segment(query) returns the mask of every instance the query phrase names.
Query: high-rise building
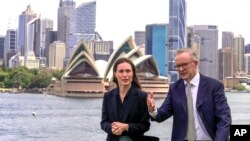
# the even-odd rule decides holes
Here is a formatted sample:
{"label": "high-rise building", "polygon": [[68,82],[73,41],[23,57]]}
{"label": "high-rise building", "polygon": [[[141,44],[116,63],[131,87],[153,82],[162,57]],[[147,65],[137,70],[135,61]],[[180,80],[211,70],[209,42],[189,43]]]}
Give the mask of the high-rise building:
{"label": "high-rise building", "polygon": [[11,66],[9,64],[9,59],[16,54],[17,40],[17,34],[16,30],[12,29],[8,29],[6,35],[4,42],[4,63],[7,67]]}
{"label": "high-rise building", "polygon": [[244,38],[240,35],[235,37],[234,38],[233,47],[235,55],[234,56],[235,63],[234,72],[237,73],[242,73],[240,72],[245,71],[244,62],[245,49]]}
{"label": "high-rise building", "polygon": [[245,54],[250,53],[250,44],[246,44],[248,45],[245,45]]}
{"label": "high-rise building", "polygon": [[233,75],[233,56],[232,58],[233,53],[233,49],[232,47],[224,48],[226,47],[219,49],[219,68],[218,66],[219,74],[219,80],[223,81],[227,77],[232,77]]}
{"label": "high-rise building", "polygon": [[39,54],[39,48],[37,47],[38,45],[37,38],[41,37],[40,36],[40,27],[39,29],[40,25],[40,18],[37,17],[37,18],[32,19],[31,21],[27,23],[27,30],[26,37],[27,43],[26,47],[24,51],[25,55],[24,53],[25,58],[29,52],[34,52],[35,56]]}
{"label": "high-rise building", "polygon": [[57,24],[57,28],[58,34],[57,32],[58,40],[64,42],[66,44],[68,36],[69,36],[70,22],[70,15],[71,11],[75,8],[76,3],[72,0],[60,0],[59,4],[57,22],[58,20]]}
{"label": "high-rise building", "polygon": [[38,53],[40,50],[39,42],[40,40],[40,24],[41,22],[40,17],[37,17],[31,20],[31,21],[27,23],[26,36],[26,42],[27,42],[25,47],[24,54],[24,66],[26,66],[28,68],[39,68],[39,59],[37,55],[40,53]]}
{"label": "high-rise building", "polygon": [[[29,30],[29,33],[27,32],[27,47],[30,47],[25,50],[25,58],[26,58],[29,51],[35,52],[34,53],[35,57],[39,60],[39,63],[40,67],[45,67],[46,65],[46,60],[44,51],[45,49],[46,30],[48,28],[53,29],[53,21],[48,19],[41,19],[40,16],[39,17],[32,19],[27,25],[27,31]],[[31,41],[32,43],[29,42]]]}
{"label": "high-rise building", "polygon": [[200,45],[201,43],[200,50],[200,64],[199,69],[202,74],[209,76],[215,79],[218,79],[218,31],[217,26],[211,25],[196,25],[192,27],[194,32],[200,37]]}
{"label": "high-rise building", "polygon": [[96,40],[95,27],[96,29],[96,1],[92,1],[94,2],[87,2],[83,3],[76,8],[71,11],[70,18],[70,27],[69,38],[69,42],[66,42],[66,58],[70,58],[71,54],[73,53],[74,49],[79,41],[81,40],[88,41],[92,41]]}
{"label": "high-rise building", "polygon": [[64,68],[64,64],[65,50],[65,43],[60,41],[56,41],[51,44],[50,43],[49,52],[49,68],[57,70],[60,70]]}
{"label": "high-rise building", "polygon": [[52,31],[52,29],[51,28],[47,28],[46,31],[45,48],[44,53],[46,60],[46,66],[48,66],[49,56],[49,48],[50,44],[54,42],[55,41],[57,41],[57,31]]}
{"label": "high-rise building", "polygon": [[18,32],[17,41],[17,52],[21,52],[21,54],[23,57],[25,53],[24,51],[26,47],[27,42],[26,39],[27,39],[26,35],[27,29],[26,24],[33,19],[37,17],[38,16],[34,13],[33,12],[30,5],[28,5],[25,11],[23,11],[21,15],[19,15],[18,31],[17,34]]}
{"label": "high-rise building", "polygon": [[145,44],[146,40],[145,42],[146,38],[145,31],[135,31],[134,34],[134,39],[136,44],[139,48],[140,51],[144,54],[145,54],[145,46],[146,42]]}
{"label": "high-rise building", "polygon": [[[41,45],[41,38],[42,34],[40,33],[42,33],[41,28],[41,19],[42,18],[38,17],[33,19],[28,23],[27,24],[27,35],[26,35],[28,43],[27,41],[27,49],[25,51],[25,55],[24,55],[25,57],[28,53],[28,51],[33,51],[35,55],[36,58],[40,57],[40,55],[41,49],[40,51]],[[31,40],[31,44],[30,42]]]}
{"label": "high-rise building", "polygon": [[135,30],[134,35],[135,42],[138,47],[146,45],[145,44],[145,37],[146,39],[145,35],[145,31],[136,31]]}
{"label": "high-rise building", "polygon": [[250,53],[248,53],[244,55],[245,59],[245,71],[249,76],[250,74]]}
{"label": "high-rise building", "polygon": [[169,17],[168,36],[168,45],[167,43],[168,49],[168,58],[169,78],[171,84],[179,78],[178,72],[175,69],[175,54],[177,49],[186,47],[186,5],[186,1],[184,0],[169,0]]}
{"label": "high-rise building", "polygon": [[168,58],[167,53],[166,41],[167,31],[167,24],[153,24],[149,25],[146,25],[146,35],[145,54],[154,56],[155,59],[158,65],[161,77],[162,76],[166,76],[167,74],[167,61],[166,59]]}
{"label": "high-rise building", "polygon": [[228,48],[228,47],[232,48],[233,47],[233,43],[234,33],[232,32],[224,32],[226,31],[222,32],[222,48]]}
{"label": "high-rise building", "polygon": [[39,50],[39,56],[38,56],[40,59],[41,64],[45,64],[44,65],[46,64],[45,58],[46,58],[45,52],[46,44],[46,34],[47,30],[53,30],[53,20],[49,19],[42,19],[41,22],[41,29],[39,43],[40,41],[39,46],[40,44],[39,48],[40,52]]}
{"label": "high-rise building", "polygon": [[195,51],[196,54],[198,59],[200,58],[200,51],[201,41],[200,36],[196,33],[194,32],[192,27],[187,27],[187,47],[190,48]]}
{"label": "high-rise building", "polygon": [[4,55],[4,43],[5,37],[4,36],[0,36],[0,60],[2,60],[1,63],[3,61]]}

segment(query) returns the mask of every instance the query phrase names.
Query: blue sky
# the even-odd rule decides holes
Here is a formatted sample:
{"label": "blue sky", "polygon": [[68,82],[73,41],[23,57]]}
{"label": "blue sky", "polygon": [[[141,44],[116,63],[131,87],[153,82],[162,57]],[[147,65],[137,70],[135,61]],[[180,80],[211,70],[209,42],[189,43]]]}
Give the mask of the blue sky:
{"label": "blue sky", "polygon": [[[134,31],[145,30],[145,25],[156,23],[168,23],[168,4],[169,0],[97,0],[97,20],[96,29],[105,40],[113,40],[115,47],[119,45],[129,36],[134,36]],[[222,31],[232,31],[237,35],[241,34],[245,39],[245,43],[250,43],[250,18],[247,16],[250,12],[250,0],[186,0],[187,4],[187,26],[193,25],[206,24],[218,25],[220,35]],[[59,0],[52,0],[48,1],[44,0],[0,0],[0,35],[5,35],[8,26],[16,28],[18,21],[18,15],[25,10],[27,5],[30,4],[32,9],[35,13],[40,13],[42,18],[54,19],[54,30],[56,30],[57,9],[59,4]],[[90,1],[92,0],[74,0],[77,6],[84,2]]]}

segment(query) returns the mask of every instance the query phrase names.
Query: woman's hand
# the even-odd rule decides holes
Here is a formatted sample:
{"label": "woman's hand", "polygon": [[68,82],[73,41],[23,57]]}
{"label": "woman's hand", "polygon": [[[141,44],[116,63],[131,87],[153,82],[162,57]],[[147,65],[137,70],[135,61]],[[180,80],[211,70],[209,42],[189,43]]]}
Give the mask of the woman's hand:
{"label": "woman's hand", "polygon": [[128,131],[128,124],[119,122],[113,122],[112,125],[112,133],[115,135],[120,135],[124,132],[122,131]]}

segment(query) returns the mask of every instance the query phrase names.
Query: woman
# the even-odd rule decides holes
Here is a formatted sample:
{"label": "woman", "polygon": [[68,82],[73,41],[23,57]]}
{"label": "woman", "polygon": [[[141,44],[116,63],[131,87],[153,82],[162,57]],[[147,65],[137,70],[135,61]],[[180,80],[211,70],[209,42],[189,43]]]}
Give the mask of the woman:
{"label": "woman", "polygon": [[136,141],[139,136],[143,136],[144,133],[149,130],[150,124],[150,120],[147,106],[146,101],[147,97],[147,93],[143,92],[137,76],[135,67],[132,61],[126,58],[119,58],[115,63],[113,69],[113,81],[118,87],[104,94],[102,112],[101,128],[108,134],[106,141],[117,141],[124,140],[129,141],[133,140]]}

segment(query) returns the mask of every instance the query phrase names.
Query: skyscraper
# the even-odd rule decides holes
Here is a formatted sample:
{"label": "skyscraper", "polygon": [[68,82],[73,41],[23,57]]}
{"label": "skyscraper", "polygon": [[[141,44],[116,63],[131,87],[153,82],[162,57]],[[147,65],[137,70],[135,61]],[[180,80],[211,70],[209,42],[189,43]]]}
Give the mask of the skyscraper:
{"label": "skyscraper", "polygon": [[245,63],[244,64],[245,59],[244,61],[245,49],[244,39],[241,35],[237,35],[239,36],[234,37],[234,41],[233,50],[235,55],[233,56],[235,61],[234,71],[234,75],[235,73],[239,73],[245,71],[245,65],[244,67]]}
{"label": "skyscraper", "polygon": [[71,11],[70,18],[70,25],[69,38],[69,42],[66,42],[66,58],[70,58],[70,57],[74,50],[74,48],[81,39],[85,40],[86,41],[92,41],[96,40],[95,27],[96,29],[96,1],[92,1],[94,2],[87,2],[83,3],[76,8]]}
{"label": "skyscraper", "polygon": [[167,43],[168,49],[168,58],[169,78],[171,84],[179,78],[177,71],[175,69],[175,64],[174,60],[175,58],[175,54],[177,49],[186,47],[186,5],[186,1],[184,0],[169,0],[169,17],[168,36],[168,45]]}
{"label": "skyscraper", "polygon": [[233,47],[233,43],[234,33],[232,32],[224,32],[226,31],[222,32],[222,48],[228,48],[228,47],[232,48]]}
{"label": "skyscraper", "polygon": [[33,12],[30,5],[28,5],[25,11],[23,11],[21,15],[19,15],[18,31],[16,32],[18,33],[17,40],[17,52],[21,52],[21,56],[24,56],[25,52],[24,51],[26,47],[27,42],[26,39],[27,39],[26,35],[27,29],[26,24],[33,19],[37,17],[38,16],[34,13]]}
{"label": "skyscraper", "polygon": [[71,11],[75,8],[76,3],[72,0],[60,0],[59,5],[58,12],[57,29],[58,33],[57,34],[58,40],[64,42],[66,44],[67,39],[69,35],[70,21],[70,15]]}
{"label": "skyscraper", "polygon": [[250,54],[248,53],[244,55],[245,61],[245,71],[249,76],[250,74]]}
{"label": "skyscraper", "polygon": [[29,51],[30,53],[30,51],[34,53],[36,57],[39,57],[40,52],[40,48],[41,28],[40,29],[41,25],[41,21],[40,17],[36,17],[26,24],[26,29],[27,27],[26,32],[27,30],[26,34],[26,38],[27,42],[26,47],[24,50],[24,55],[26,58]]}
{"label": "skyscraper", "polygon": [[14,29],[8,29],[5,37],[4,44],[4,62],[5,66],[9,67],[10,66],[9,63],[9,59],[16,54],[17,38],[16,34],[17,34],[16,30]]}
{"label": "skyscraper", "polygon": [[48,67],[52,69],[59,70],[63,69],[64,65],[63,62],[65,55],[65,43],[60,41],[56,41],[51,44],[50,43],[49,52],[49,58],[48,56],[49,60]]}
{"label": "skyscraper", "polygon": [[45,18],[47,19],[42,19],[41,22],[41,31],[40,35],[41,33],[40,45],[41,49],[40,47],[41,52],[40,53],[40,57],[44,57],[45,56],[44,52],[46,45],[46,34],[47,30],[52,30],[53,28],[53,20],[49,19]]}
{"label": "skyscraper", "polygon": [[200,53],[201,41],[200,36],[196,33],[194,32],[192,27],[187,27],[187,47],[190,48],[195,51],[196,54],[198,59],[200,58]]}
{"label": "skyscraper", "polygon": [[250,51],[250,44],[246,44],[248,45],[245,45],[245,54],[247,54],[248,53],[249,55]]}
{"label": "skyscraper", "polygon": [[233,75],[233,57],[232,59],[233,51],[232,53],[233,49],[232,47],[226,47],[219,49],[219,61],[218,65],[219,77],[218,75],[219,80],[223,81],[227,77],[232,77]]}
{"label": "skyscraper", "polygon": [[198,33],[197,34],[200,38],[200,63],[199,69],[202,74],[209,76],[215,79],[218,79],[218,31],[217,26],[211,25],[197,25],[193,26],[193,28],[194,33]]}
{"label": "skyscraper", "polygon": [[41,22],[40,27],[40,31],[39,46],[38,45],[39,49],[39,53],[37,57],[39,57],[40,61],[40,65],[45,66],[46,66],[47,63],[46,62],[47,58],[46,60],[47,55],[45,54],[46,42],[46,33],[48,30],[52,30],[53,28],[53,20],[45,18],[46,19],[42,19]]}
{"label": "skyscraper", "polygon": [[[4,36],[0,36],[0,59],[1,61],[0,62],[2,62],[4,57],[4,40],[5,40],[5,37]],[[1,63],[0,63],[1,64]]]}
{"label": "skyscraper", "polygon": [[51,28],[47,28],[46,31],[46,36],[45,43],[46,41],[45,46],[44,55],[46,59],[46,66],[48,66],[49,60],[49,48],[50,44],[54,42],[55,41],[57,41],[57,31],[52,31],[52,29]]}
{"label": "skyscraper", "polygon": [[134,38],[135,42],[138,47],[145,45],[145,31],[135,31],[134,34]]}
{"label": "skyscraper", "polygon": [[158,65],[161,77],[162,76],[166,76],[167,74],[167,59],[166,61],[167,55],[166,41],[167,31],[167,24],[152,24],[146,26],[146,43],[145,47],[146,51],[146,54],[151,55],[153,55]]}
{"label": "skyscraper", "polygon": [[40,39],[40,24],[41,22],[40,17],[38,17],[31,20],[31,21],[27,23],[27,29],[26,38],[27,42],[26,47],[24,51],[24,66],[26,66],[28,68],[38,68],[39,66],[39,61],[35,53],[39,51],[39,40],[37,39]]}

